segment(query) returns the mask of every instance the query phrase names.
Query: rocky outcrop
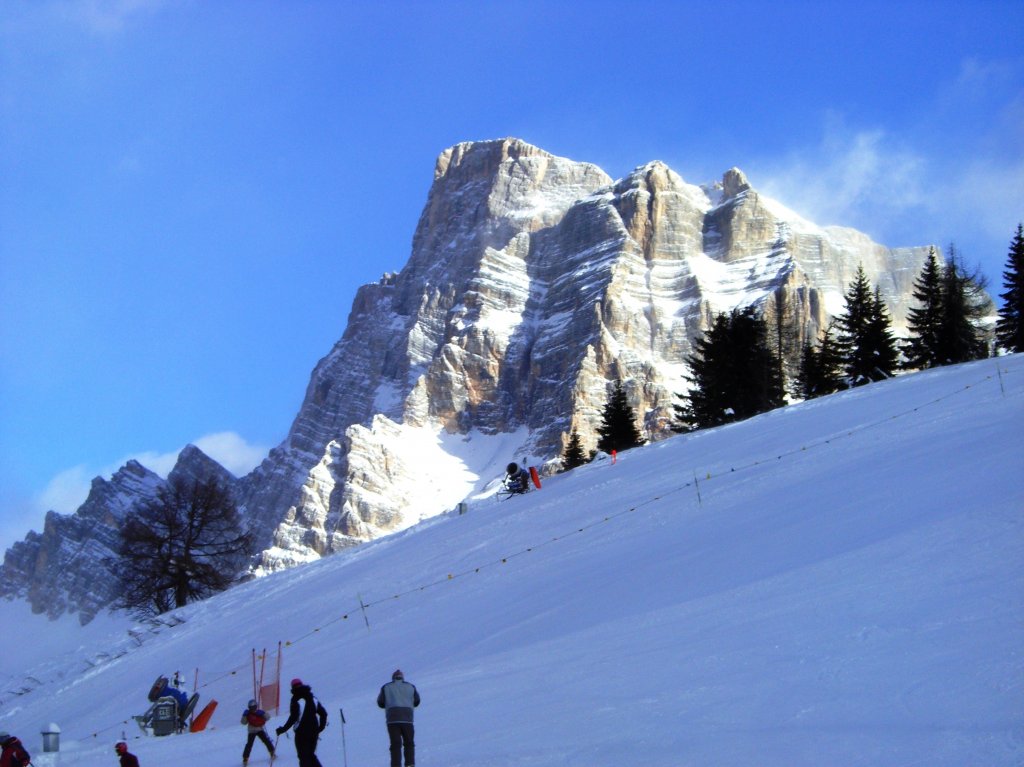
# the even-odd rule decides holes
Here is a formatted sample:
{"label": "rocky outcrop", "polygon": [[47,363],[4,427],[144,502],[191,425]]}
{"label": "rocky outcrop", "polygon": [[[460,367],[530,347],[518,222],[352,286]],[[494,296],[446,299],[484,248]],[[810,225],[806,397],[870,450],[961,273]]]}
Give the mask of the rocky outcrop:
{"label": "rocky outcrop", "polygon": [[[611,382],[620,378],[650,440],[669,434],[675,402],[686,387],[687,358],[694,340],[717,313],[754,304],[782,316],[797,340],[814,337],[843,306],[843,295],[859,265],[878,287],[900,332],[927,248],[887,249],[854,230],[817,226],[758,193],[739,169],[729,169],[718,184],[702,187],[689,184],[662,162],[650,162],[616,182],[594,165],[559,158],[513,138],[455,145],[438,156],[432,185],[404,268],[358,290],[343,336],[314,369],[300,409],[285,440],[236,488],[241,507],[261,549],[252,572],[260,574],[336,552],[447,510],[485,480],[496,448],[542,460],[559,456],[568,433],[576,428],[586,448],[592,447]],[[7,555],[21,567],[48,548],[32,535]],[[425,459],[458,481],[439,482],[423,470]],[[64,521],[68,540],[82,540],[86,534]],[[22,579],[19,593],[27,593],[29,580]]]}
{"label": "rocky outcrop", "polygon": [[410,512],[409,486],[401,479],[397,430],[409,426],[455,434],[498,434],[525,429],[522,450],[538,456],[555,457],[573,427],[591,447],[611,380],[621,378],[650,439],[668,433],[693,341],[716,313],[751,304],[783,307],[798,339],[816,336],[832,314],[842,310],[842,295],[859,264],[880,288],[898,325],[926,249],[890,250],[851,230],[817,227],[756,192],[740,170],[730,168],[718,185],[702,188],[689,184],[661,162],[648,163],[617,182],[592,165],[561,159],[517,140],[458,144],[437,159],[434,182],[414,237],[410,260],[403,270],[359,291],[343,338],[314,370],[304,403],[287,439],[246,482],[249,513],[265,522],[260,571],[332,552],[405,525],[418,516]]}
{"label": "rocky outcrop", "polygon": [[[101,610],[109,606],[119,594],[119,585],[105,562],[116,554],[119,544],[119,529],[125,518],[137,504],[153,500],[165,480],[135,461],[130,461],[108,480],[94,478],[88,498],[74,514],[62,515],[52,511],[46,514],[43,533],[31,532],[7,551],[0,571],[0,597],[27,599],[34,611],[55,618],[67,612],[76,613],[82,625],[88,622]],[[193,479],[215,477],[231,488],[236,482],[233,476],[194,446],[188,446],[182,452],[169,477],[180,476]]]}

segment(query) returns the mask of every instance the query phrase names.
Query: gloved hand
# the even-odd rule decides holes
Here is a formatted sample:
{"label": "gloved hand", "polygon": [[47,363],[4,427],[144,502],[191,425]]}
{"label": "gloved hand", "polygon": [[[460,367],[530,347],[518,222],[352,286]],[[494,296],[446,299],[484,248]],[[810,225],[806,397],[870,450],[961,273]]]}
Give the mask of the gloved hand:
{"label": "gloved hand", "polygon": [[286,730],[286,728],[281,727],[277,727],[275,731],[278,736],[282,735]]}

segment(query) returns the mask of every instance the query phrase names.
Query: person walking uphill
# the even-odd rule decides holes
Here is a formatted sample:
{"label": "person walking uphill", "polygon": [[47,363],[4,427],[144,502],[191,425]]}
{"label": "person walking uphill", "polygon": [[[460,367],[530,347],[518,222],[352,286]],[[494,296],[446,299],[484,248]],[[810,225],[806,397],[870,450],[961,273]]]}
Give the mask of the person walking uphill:
{"label": "person walking uphill", "polygon": [[30,764],[31,758],[17,737],[11,735],[6,732],[0,732],[0,763],[0,767],[23,767]]}
{"label": "person walking uphill", "polygon": [[327,711],[313,695],[309,686],[303,683],[301,679],[296,678],[291,681],[291,698],[289,719],[275,731],[278,737],[294,726],[296,752],[300,767],[322,767],[315,753],[319,736],[326,726],[327,720]]}
{"label": "person walking uphill", "polygon": [[242,763],[246,766],[256,737],[260,739],[266,747],[272,759],[275,754],[273,745],[264,727],[268,719],[267,715],[264,710],[258,708],[256,699],[250,699],[246,710],[242,712],[241,724],[247,725],[247,741],[243,751]]}
{"label": "person walking uphill", "polygon": [[391,767],[402,767],[402,753],[404,744],[404,767],[414,767],[415,761],[414,727],[413,722],[413,709],[420,704],[420,696],[415,686],[405,681],[402,670],[393,671],[392,682],[383,685],[377,699],[377,704],[380,708],[385,709],[386,721],[390,742]]}
{"label": "person walking uphill", "polygon": [[121,767],[140,767],[137,757],[129,752],[127,743],[122,741],[115,744],[115,751],[118,755],[119,759],[119,763]]}

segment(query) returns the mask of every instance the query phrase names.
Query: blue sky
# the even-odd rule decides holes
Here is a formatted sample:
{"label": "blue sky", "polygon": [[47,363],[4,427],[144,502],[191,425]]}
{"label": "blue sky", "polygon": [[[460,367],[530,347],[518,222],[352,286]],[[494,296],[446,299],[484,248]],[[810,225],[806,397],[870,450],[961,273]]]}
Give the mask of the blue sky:
{"label": "blue sky", "polygon": [[0,547],[41,526],[46,509],[71,512],[96,474],[106,476],[131,456],[160,472],[191,441],[243,474],[287,434],[314,365],[342,334],[356,287],[404,266],[438,153],[459,141],[515,136],[562,156],[595,163],[615,178],[648,161],[662,159],[691,183],[705,183],[738,165],[757,188],[818,223],[854,226],[889,246],[953,242],[999,291],[1008,245],[1024,209],[1024,4],[1017,2],[327,2],[228,0],[5,0],[0,6]]}

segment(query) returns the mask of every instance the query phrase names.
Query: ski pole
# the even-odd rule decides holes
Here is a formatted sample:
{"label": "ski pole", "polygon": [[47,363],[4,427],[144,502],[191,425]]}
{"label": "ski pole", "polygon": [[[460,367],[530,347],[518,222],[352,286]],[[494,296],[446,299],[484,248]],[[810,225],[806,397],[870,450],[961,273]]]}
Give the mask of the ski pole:
{"label": "ski pole", "polygon": [[340,718],[342,726],[343,754],[344,763],[344,767],[347,767],[347,747],[345,735],[345,726],[346,722],[342,708],[339,708]]}

